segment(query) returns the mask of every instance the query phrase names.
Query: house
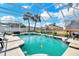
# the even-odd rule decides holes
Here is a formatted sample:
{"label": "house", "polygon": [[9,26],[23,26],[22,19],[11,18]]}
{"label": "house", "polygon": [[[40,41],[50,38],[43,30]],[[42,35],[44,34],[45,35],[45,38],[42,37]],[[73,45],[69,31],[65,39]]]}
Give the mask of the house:
{"label": "house", "polygon": [[57,30],[58,31],[63,30],[63,28],[55,25],[53,24],[48,24],[50,25],[45,25],[46,30],[51,30],[49,31],[53,30]]}
{"label": "house", "polygon": [[79,32],[79,21],[72,20],[70,23],[70,24],[67,25],[66,28],[67,31],[75,32]]}
{"label": "house", "polygon": [[8,31],[13,31],[11,32],[18,31],[26,31],[26,26],[25,26],[21,23],[17,22],[13,20],[11,21],[1,21],[0,24],[0,30],[1,32]]}

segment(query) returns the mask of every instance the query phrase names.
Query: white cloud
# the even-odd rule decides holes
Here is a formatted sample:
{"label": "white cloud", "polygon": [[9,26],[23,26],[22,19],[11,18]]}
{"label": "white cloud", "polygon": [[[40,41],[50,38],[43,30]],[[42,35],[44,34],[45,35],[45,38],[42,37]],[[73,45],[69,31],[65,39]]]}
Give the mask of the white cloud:
{"label": "white cloud", "polygon": [[[40,15],[46,20],[50,19],[50,17],[46,11],[45,11]],[[48,13],[52,16],[54,14],[51,12]]]}
{"label": "white cloud", "polygon": [[[42,26],[41,23],[36,23],[36,27],[41,27]],[[30,23],[30,26],[34,27],[35,25],[35,23]],[[28,24],[27,23],[27,25],[28,25]]]}
{"label": "white cloud", "polygon": [[4,4],[5,3],[1,3],[0,1],[0,4]]}
{"label": "white cloud", "polygon": [[[34,26],[33,22],[32,25],[30,22],[30,26],[34,27]],[[27,25],[28,25],[28,24],[27,23]]]}
{"label": "white cloud", "polygon": [[73,10],[75,9],[71,8],[70,7],[69,12],[67,9],[63,9],[62,11],[65,16],[73,15]]}
{"label": "white cloud", "polygon": [[[61,11],[54,13],[53,12],[49,12],[49,14],[53,17],[58,17],[58,19],[63,19],[63,17]],[[73,15],[73,10],[75,9],[71,8],[70,8],[69,12],[67,9],[62,9],[62,11],[64,15],[65,16],[69,16]],[[50,18],[50,17],[45,10],[41,15],[45,20],[51,19]]]}
{"label": "white cloud", "polygon": [[[61,11],[60,11],[56,13],[53,13],[55,14],[53,15],[58,17],[58,19],[63,19],[63,16],[64,15],[65,16],[73,16],[74,15],[73,10],[75,9],[71,8],[70,8],[69,12],[67,9],[62,9],[62,12],[62,13],[61,13]],[[62,14],[63,13],[63,14],[62,16]]]}
{"label": "white cloud", "polygon": [[15,18],[14,16],[5,16],[1,17],[1,20],[0,21],[3,23],[10,23],[14,22]]}
{"label": "white cloud", "polygon": [[59,8],[58,4],[57,6],[54,7]]}
{"label": "white cloud", "polygon": [[18,17],[17,20],[18,21],[22,23],[23,21],[24,23],[24,21],[23,17]]}
{"label": "white cloud", "polygon": [[41,23],[37,23],[36,27],[41,27],[42,26]]}
{"label": "white cloud", "polygon": [[52,23],[46,22],[45,25],[48,25]]}
{"label": "white cloud", "polygon": [[[73,10],[75,9],[71,8],[70,8],[69,12],[67,9],[62,9],[63,14],[65,15],[63,16],[70,16],[74,15]],[[61,11],[54,13],[53,12],[49,12],[49,14],[53,17],[58,17],[58,19],[63,19],[63,17]],[[41,15],[45,20],[49,20],[50,18],[50,17],[45,10]],[[75,11],[75,12],[79,12],[77,11],[79,10]]]}
{"label": "white cloud", "polygon": [[3,20],[11,20],[16,18],[13,16],[4,16],[0,19]]}
{"label": "white cloud", "polygon": [[[65,20],[66,20],[65,16],[66,18],[66,16],[70,16],[74,17],[73,9],[74,10],[73,8],[70,8],[68,12],[67,9],[63,9],[62,11],[64,15],[65,17],[64,16]],[[63,26],[70,24],[69,20],[68,22],[63,21],[65,22],[56,23],[58,24],[56,25],[63,27],[65,30],[65,27]],[[54,14],[54,15],[58,16],[59,19],[64,20],[60,11],[59,12]],[[75,20],[76,19],[78,23],[78,21],[79,17],[78,20],[76,16],[73,20]],[[75,10],[75,13],[78,13],[79,11],[79,10]],[[67,19],[67,20],[68,20],[69,19]]]}
{"label": "white cloud", "polygon": [[63,18],[61,12],[60,11],[56,13],[54,13],[54,16],[58,17],[58,19],[59,19]]}
{"label": "white cloud", "polygon": [[[61,19],[63,18],[61,12],[60,11],[56,13],[53,13],[49,12],[51,16],[52,15],[54,17],[58,17],[58,19]],[[49,16],[46,12],[44,12],[40,15],[45,18],[47,19],[45,20],[49,20],[50,17]],[[63,24],[62,20],[60,20],[60,23],[57,23],[57,25],[64,28],[64,22]],[[52,23],[47,22],[43,25],[41,26],[43,26],[51,24]],[[65,11],[67,10],[63,10],[64,14],[66,15],[68,14],[65,14]]]}
{"label": "white cloud", "polygon": [[30,7],[31,6],[23,6],[21,7],[26,9]]}

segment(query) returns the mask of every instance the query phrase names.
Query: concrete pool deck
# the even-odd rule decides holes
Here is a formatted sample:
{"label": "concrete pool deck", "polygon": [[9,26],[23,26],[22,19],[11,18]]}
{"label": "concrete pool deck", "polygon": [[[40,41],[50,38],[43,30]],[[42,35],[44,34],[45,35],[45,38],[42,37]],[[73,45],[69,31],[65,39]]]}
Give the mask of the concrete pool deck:
{"label": "concrete pool deck", "polygon": [[77,40],[69,39],[68,42],[70,42],[68,49],[67,49],[63,55],[64,56],[79,56],[79,40]]}
{"label": "concrete pool deck", "polygon": [[79,50],[69,47],[68,48],[63,55],[64,56],[79,56]]}
{"label": "concrete pool deck", "polygon": [[[24,41],[19,38],[20,37],[10,35],[6,35],[5,38],[8,39],[7,47],[6,56],[24,56],[24,54],[20,48],[20,46],[24,44]],[[4,56],[5,52],[4,53],[5,49],[5,45],[6,43],[4,41],[4,47],[1,51],[0,49],[0,56]]]}

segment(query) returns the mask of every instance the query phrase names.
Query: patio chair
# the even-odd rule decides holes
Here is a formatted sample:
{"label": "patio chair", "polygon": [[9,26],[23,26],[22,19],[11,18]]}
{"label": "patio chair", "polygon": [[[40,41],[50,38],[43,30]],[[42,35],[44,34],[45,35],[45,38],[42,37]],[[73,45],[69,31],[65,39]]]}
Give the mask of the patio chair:
{"label": "patio chair", "polygon": [[79,33],[75,32],[74,31],[73,36],[74,41],[75,39],[78,40],[79,38]]}
{"label": "patio chair", "polygon": [[4,43],[2,38],[0,38],[1,49],[2,48],[4,47]]}

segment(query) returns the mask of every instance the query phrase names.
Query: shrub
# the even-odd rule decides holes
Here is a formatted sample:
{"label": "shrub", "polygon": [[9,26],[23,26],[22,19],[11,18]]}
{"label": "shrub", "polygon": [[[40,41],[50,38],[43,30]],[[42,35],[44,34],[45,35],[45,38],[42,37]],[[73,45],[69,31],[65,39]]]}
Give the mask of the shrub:
{"label": "shrub", "polygon": [[63,36],[67,37],[70,35],[66,34]]}
{"label": "shrub", "polygon": [[52,35],[55,35],[53,36],[57,35],[57,32],[53,31],[55,32],[52,32]]}
{"label": "shrub", "polygon": [[41,33],[41,30],[35,30],[35,32],[40,33]]}

